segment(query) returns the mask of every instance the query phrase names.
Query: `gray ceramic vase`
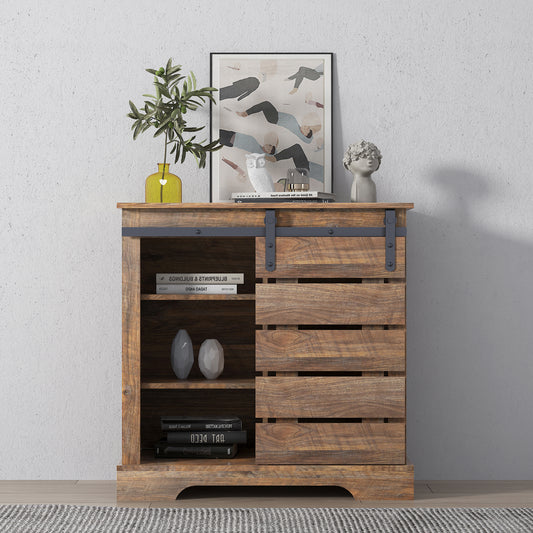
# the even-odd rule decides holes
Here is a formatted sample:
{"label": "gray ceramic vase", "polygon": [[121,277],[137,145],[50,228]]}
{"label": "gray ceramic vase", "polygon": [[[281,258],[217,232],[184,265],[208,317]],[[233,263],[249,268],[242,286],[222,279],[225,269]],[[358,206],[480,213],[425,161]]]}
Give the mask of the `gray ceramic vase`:
{"label": "gray ceramic vase", "polygon": [[173,371],[179,379],[187,379],[192,367],[194,359],[193,348],[192,342],[186,330],[179,330],[173,341],[171,349],[171,363]]}
{"label": "gray ceramic vase", "polygon": [[201,373],[208,379],[216,379],[222,372],[224,368],[224,351],[222,345],[215,339],[207,339],[202,344],[199,351],[198,362]]}

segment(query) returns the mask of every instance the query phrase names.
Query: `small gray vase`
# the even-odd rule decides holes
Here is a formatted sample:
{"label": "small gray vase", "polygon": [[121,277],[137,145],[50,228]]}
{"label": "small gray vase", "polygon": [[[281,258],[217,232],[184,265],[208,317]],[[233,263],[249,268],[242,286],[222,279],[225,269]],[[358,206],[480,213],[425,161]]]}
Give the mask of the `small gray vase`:
{"label": "small gray vase", "polygon": [[194,359],[193,348],[192,342],[186,330],[179,330],[172,343],[171,352],[171,363],[173,371],[179,379],[187,379],[192,367]]}

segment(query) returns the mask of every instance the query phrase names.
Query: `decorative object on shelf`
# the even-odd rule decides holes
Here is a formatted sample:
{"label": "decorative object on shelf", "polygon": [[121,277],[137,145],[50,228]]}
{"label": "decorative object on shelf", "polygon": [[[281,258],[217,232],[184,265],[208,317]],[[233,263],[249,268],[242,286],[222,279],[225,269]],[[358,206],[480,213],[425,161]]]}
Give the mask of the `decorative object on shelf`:
{"label": "decorative object on shelf", "polygon": [[299,203],[304,202],[310,203],[314,202],[327,203],[335,201],[335,195],[332,193],[326,193],[318,191],[288,191],[284,192],[260,193],[232,193],[232,199],[237,203],[262,203],[285,202],[295,202]]}
{"label": "decorative object on shelf", "polygon": [[222,372],[224,368],[224,351],[222,346],[217,339],[206,339],[201,345],[198,358],[198,362],[201,373],[208,379],[216,379]]}
{"label": "decorative object on shelf", "polygon": [[174,372],[179,379],[187,379],[193,365],[194,360],[193,345],[189,335],[185,329],[180,329],[176,335],[173,341],[171,349],[171,364]]}
{"label": "decorative object on shelf", "polygon": [[242,420],[235,417],[223,417],[219,416],[209,417],[179,416],[161,416],[161,429],[166,433],[155,445],[155,458],[194,458],[198,457],[219,458],[232,458],[237,454],[238,444],[247,444],[247,431],[242,429]]}
{"label": "decorative object on shelf", "polygon": [[309,189],[309,174],[306,168],[292,168],[287,171],[287,175],[286,190],[293,192],[308,191]]}
{"label": "decorative object on shelf", "polygon": [[253,153],[251,154],[246,154],[246,164],[249,180],[257,193],[265,193],[274,191],[274,185],[271,177],[266,168],[265,154]]}
{"label": "decorative object on shelf", "polygon": [[173,65],[170,58],[165,66],[158,69],[145,69],[154,76],[155,96],[146,93],[143,105],[138,108],[133,102],[129,101],[131,111],[127,116],[135,121],[132,126],[134,140],[141,133],[151,128],[155,128],[154,138],[164,134],[164,160],[160,167],[160,173],[149,176],[145,183],[146,203],[182,202],[181,180],[177,176],[168,173],[167,148],[171,146],[170,154],[174,154],[175,163],[184,162],[188,152],[194,156],[200,168],[205,168],[207,153],[222,148],[217,140],[209,142],[196,140],[196,133],[202,130],[206,127],[188,127],[184,115],[189,111],[194,111],[203,106],[208,100],[215,104],[213,93],[217,90],[211,87],[197,88],[193,71],[187,77],[181,73],[181,65]]}
{"label": "decorative object on shelf", "polygon": [[326,53],[243,53],[211,53],[211,72],[212,86],[221,90],[214,97],[219,106],[211,108],[211,139],[218,139],[223,148],[211,157],[211,202],[230,202],[232,192],[253,192],[254,182],[243,184],[242,173],[249,154],[264,153],[268,173],[276,181],[286,174],[289,168],[305,168],[309,174],[309,190],[327,192],[332,192],[332,148],[331,144],[332,120],[332,53]]}
{"label": "decorative object on shelf", "polygon": [[169,172],[169,163],[164,164],[158,163],[158,172],[151,175],[146,179],[145,186],[145,201],[148,203],[180,203],[182,198],[182,184],[179,177]]}
{"label": "decorative object on shelf", "polygon": [[209,417],[185,416],[180,415],[174,416],[169,415],[167,416],[161,416],[161,431],[200,431],[215,430],[238,431],[242,430],[242,421],[237,417],[232,416],[228,417],[217,416]]}
{"label": "decorative object on shelf", "polygon": [[237,284],[244,284],[244,273],[159,273],[156,276],[156,294],[237,294]]}
{"label": "decorative object on shelf", "polygon": [[377,202],[376,186],[370,175],[379,168],[382,158],[382,154],[375,144],[362,140],[358,143],[349,145],[343,159],[343,163],[346,169],[352,173],[353,177],[353,181],[350,198],[352,202],[373,203]]}
{"label": "decorative object on shelf", "polygon": [[228,459],[233,458],[237,454],[238,448],[237,444],[221,445],[208,445],[202,446],[186,445],[171,443],[165,440],[161,440],[156,443],[155,448],[155,458],[197,458]]}

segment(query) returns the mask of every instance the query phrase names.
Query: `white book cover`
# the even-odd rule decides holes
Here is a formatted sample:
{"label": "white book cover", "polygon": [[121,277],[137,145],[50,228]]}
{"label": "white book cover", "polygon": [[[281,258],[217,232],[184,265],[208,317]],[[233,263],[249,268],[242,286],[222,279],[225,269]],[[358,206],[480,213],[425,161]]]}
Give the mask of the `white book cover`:
{"label": "white book cover", "polygon": [[272,192],[266,193],[248,192],[232,193],[231,197],[234,201],[235,199],[254,198],[296,198],[294,199],[303,198],[335,199],[335,195],[332,193],[327,193],[319,191],[296,191],[292,192],[289,191],[285,192]]}
{"label": "white book cover", "polygon": [[176,294],[180,295],[191,294],[237,294],[237,285],[209,285],[187,284],[156,284],[156,294]]}
{"label": "white book cover", "polygon": [[244,284],[244,273],[156,273],[156,283],[165,284],[200,284],[204,285],[217,284]]}

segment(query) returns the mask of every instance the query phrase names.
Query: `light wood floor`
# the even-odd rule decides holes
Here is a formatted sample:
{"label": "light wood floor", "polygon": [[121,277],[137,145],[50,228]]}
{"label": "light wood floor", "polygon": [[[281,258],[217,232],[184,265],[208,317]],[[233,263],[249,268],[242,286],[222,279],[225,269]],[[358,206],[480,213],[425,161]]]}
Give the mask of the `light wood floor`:
{"label": "light wood floor", "polygon": [[115,481],[76,481],[0,481],[0,504],[48,503],[86,505],[150,507],[343,507],[533,507],[533,481],[416,481],[415,486],[415,501],[356,501],[343,489],[332,487],[288,487],[193,487],[183,492],[175,502],[151,503],[147,502],[117,503],[115,496]]}

